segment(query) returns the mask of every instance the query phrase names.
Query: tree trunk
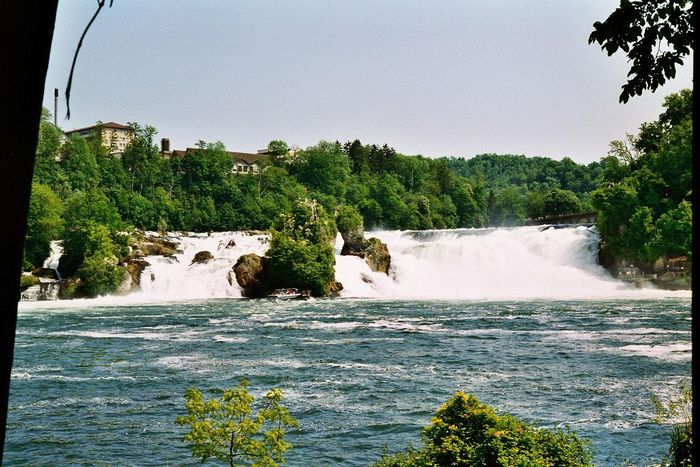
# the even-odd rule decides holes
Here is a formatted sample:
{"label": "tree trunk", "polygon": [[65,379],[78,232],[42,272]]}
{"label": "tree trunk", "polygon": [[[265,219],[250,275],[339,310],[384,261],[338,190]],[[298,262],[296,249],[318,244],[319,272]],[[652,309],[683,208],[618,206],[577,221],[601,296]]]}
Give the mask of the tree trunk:
{"label": "tree trunk", "polygon": [[17,317],[17,305],[20,295],[20,278],[28,208],[44,89],[58,0],[5,0],[0,3],[0,78],[3,84],[0,88],[0,112],[2,116],[0,127],[0,137],[3,143],[0,147],[0,211],[6,242],[3,249],[5,253],[0,261],[0,357],[2,361],[2,381],[0,385],[0,464],[3,456],[11,372]]}

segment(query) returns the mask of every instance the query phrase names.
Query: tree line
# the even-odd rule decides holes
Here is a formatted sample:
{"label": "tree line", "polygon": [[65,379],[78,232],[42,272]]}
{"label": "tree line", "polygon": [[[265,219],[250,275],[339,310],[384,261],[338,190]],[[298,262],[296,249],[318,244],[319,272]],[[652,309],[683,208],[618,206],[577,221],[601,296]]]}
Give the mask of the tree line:
{"label": "tree line", "polygon": [[689,254],[691,217],[692,91],[686,90],[668,97],[658,121],[641,125],[639,135],[611,143],[611,152],[599,161],[584,165],[567,158],[558,161],[542,157],[486,154],[469,158],[432,158],[400,154],[388,145],[362,144],[358,139],[344,143],[323,141],[304,149],[291,149],[285,141],[273,140],[268,144],[268,157],[258,174],[232,175],[232,160],[223,144],[201,142],[184,157],[163,157],[155,140],[156,128],[130,123],[134,137],[120,157],[112,156],[96,134],[85,139],[75,134],[65,141],[61,130],[53,125],[46,109],[40,125],[25,251],[25,269],[39,266],[48,255],[51,239],[64,239],[64,257],[60,264],[63,276],[104,277],[97,289],[110,289],[122,276],[117,263],[127,250],[125,234],[133,228],[163,231],[269,230],[294,212],[300,200],[315,200],[334,220],[338,212],[360,217],[365,229],[440,229],[522,225],[526,219],[574,213],[594,209],[600,213],[598,225],[604,240],[615,254],[649,261],[666,254]]}

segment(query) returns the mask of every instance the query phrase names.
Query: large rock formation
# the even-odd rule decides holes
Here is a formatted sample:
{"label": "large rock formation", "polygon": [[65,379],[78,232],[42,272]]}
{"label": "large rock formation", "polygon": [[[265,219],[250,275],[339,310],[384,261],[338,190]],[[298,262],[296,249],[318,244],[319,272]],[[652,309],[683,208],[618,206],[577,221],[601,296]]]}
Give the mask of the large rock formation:
{"label": "large rock formation", "polygon": [[201,251],[196,253],[191,263],[191,264],[208,262],[207,261],[214,258],[213,254],[211,252],[204,250],[206,251]]}
{"label": "large rock formation", "polygon": [[[145,260],[141,258],[135,258],[126,262],[126,266],[128,274],[128,279],[124,282],[129,282],[129,286],[127,291],[137,290],[140,288],[141,276],[146,267],[151,265]],[[130,282],[127,280],[130,279]]]}
{"label": "large rock formation", "polygon": [[344,241],[341,251],[341,255],[348,255],[357,256],[364,259],[372,271],[388,274],[391,260],[387,245],[376,238],[365,239],[361,227],[359,229],[341,234]]}
{"label": "large rock formation", "polygon": [[40,267],[42,268],[35,268],[30,272],[33,276],[46,279],[58,280],[57,271],[54,269],[46,268]]}
{"label": "large rock formation", "polygon": [[83,282],[80,278],[73,277],[60,281],[59,284],[58,298],[61,299],[88,298],[89,294],[85,291]]}
{"label": "large rock formation", "polygon": [[337,295],[343,288],[343,286],[341,282],[333,280],[329,285],[329,294],[332,296]]}
{"label": "large rock formation", "polygon": [[131,252],[127,260],[140,257],[154,255],[171,256],[178,253],[178,245],[177,243],[160,237],[147,235],[139,232],[133,237],[129,245]]}
{"label": "large rock formation", "polygon": [[[265,267],[265,258],[253,253],[241,255],[233,267],[233,271],[237,282],[242,289],[243,296],[251,298],[258,298],[267,296],[272,289],[266,280]],[[229,272],[229,282],[233,281]]]}

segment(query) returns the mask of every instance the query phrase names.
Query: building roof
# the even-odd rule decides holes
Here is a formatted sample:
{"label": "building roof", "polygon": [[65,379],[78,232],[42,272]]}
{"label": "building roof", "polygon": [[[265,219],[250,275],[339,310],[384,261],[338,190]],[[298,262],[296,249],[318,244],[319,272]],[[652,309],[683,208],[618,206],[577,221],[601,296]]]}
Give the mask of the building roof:
{"label": "building roof", "polygon": [[[247,153],[227,151],[227,153],[232,160],[237,161],[242,161],[248,164],[252,164],[258,162],[268,159],[268,156],[264,154]],[[172,157],[184,157],[186,154],[191,153],[198,149],[189,147],[184,150],[173,150],[171,156]]]}
{"label": "building roof", "polygon": [[78,132],[83,132],[87,130],[91,130],[98,127],[114,129],[131,130],[128,126],[114,122],[105,122],[86,127],[70,130],[65,132],[65,134],[70,134]]}
{"label": "building roof", "polygon": [[228,153],[231,158],[235,160],[242,160],[250,164],[258,162],[264,160],[268,158],[268,156],[263,154],[248,153],[236,152],[229,152]]}

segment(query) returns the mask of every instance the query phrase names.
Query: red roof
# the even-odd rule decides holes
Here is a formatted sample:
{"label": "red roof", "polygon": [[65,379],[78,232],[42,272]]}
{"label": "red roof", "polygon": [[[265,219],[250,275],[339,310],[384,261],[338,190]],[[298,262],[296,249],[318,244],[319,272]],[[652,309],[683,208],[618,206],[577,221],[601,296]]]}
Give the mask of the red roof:
{"label": "red roof", "polygon": [[83,132],[87,130],[91,130],[96,128],[99,126],[103,128],[119,129],[124,130],[131,130],[128,126],[114,122],[105,122],[82,128],[75,129],[71,130],[65,132],[65,134],[69,134],[79,132]]}

